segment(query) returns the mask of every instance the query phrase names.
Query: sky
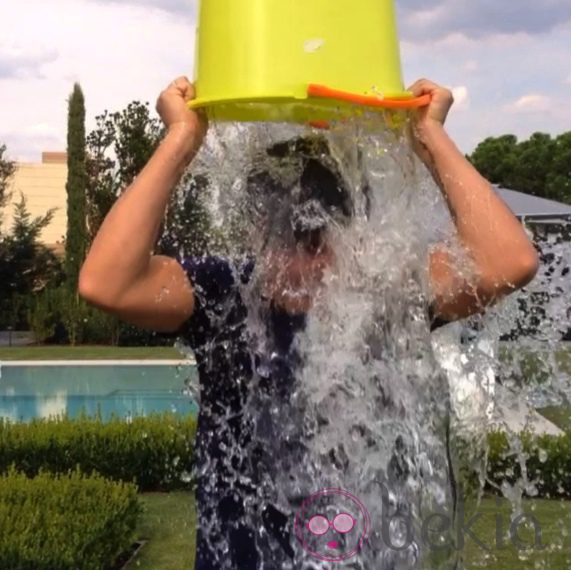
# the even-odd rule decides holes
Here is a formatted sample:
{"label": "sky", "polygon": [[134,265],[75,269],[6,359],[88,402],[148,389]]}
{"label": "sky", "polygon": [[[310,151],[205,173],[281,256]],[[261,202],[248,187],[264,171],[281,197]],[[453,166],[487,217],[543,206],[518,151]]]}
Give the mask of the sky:
{"label": "sky", "polygon": [[[194,47],[197,0],[20,0],[13,2],[2,0],[0,6],[0,142],[7,145],[9,156],[16,160],[39,161],[42,150],[65,150],[67,100],[75,81],[80,82],[86,96],[88,129],[93,126],[95,117],[106,109],[120,110],[133,100],[154,102],[162,88],[179,75],[193,76]],[[461,149],[469,154],[483,138],[511,133],[525,139],[536,130],[556,134],[571,130],[571,0],[397,0],[404,80],[407,86],[423,76],[453,89],[456,101],[448,123],[448,130]]]}

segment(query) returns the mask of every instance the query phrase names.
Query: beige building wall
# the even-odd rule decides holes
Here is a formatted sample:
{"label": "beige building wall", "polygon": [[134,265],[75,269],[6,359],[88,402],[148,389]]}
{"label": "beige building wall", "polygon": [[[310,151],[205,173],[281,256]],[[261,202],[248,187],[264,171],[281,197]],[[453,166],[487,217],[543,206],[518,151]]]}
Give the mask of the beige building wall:
{"label": "beige building wall", "polygon": [[27,208],[33,217],[44,215],[51,209],[55,209],[52,221],[42,232],[41,241],[45,244],[59,251],[63,250],[64,241],[67,229],[67,196],[66,192],[67,170],[67,160],[66,153],[58,152],[45,152],[42,156],[42,163],[18,163],[15,173],[9,185],[10,199],[9,204],[2,214],[2,225],[5,231],[10,231],[12,224],[14,209],[14,204],[19,202],[21,194],[25,196],[27,203]]}

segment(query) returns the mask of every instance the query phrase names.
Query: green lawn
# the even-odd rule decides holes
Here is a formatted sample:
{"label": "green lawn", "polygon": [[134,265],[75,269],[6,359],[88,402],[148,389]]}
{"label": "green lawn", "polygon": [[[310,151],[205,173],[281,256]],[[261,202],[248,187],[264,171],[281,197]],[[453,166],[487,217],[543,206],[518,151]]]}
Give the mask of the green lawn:
{"label": "green lawn", "polygon": [[[571,567],[571,537],[566,536],[571,528],[571,502],[566,502],[542,500],[524,501],[524,511],[534,516],[538,520],[543,549],[529,549],[518,551],[508,534],[505,543],[505,549],[496,549],[496,527],[496,516],[503,516],[505,531],[509,534],[511,505],[505,501],[500,507],[496,507],[495,499],[490,498],[483,501],[478,512],[483,516],[473,526],[475,536],[483,543],[492,547],[489,552],[481,548],[475,541],[467,539],[465,552],[467,569],[485,568],[492,570],[504,570],[508,568],[515,568],[525,570],[562,570]],[[535,534],[531,526],[526,530],[522,522],[519,533],[523,545],[533,545]]]}
{"label": "green lawn", "polygon": [[130,565],[128,569],[149,570],[191,570],[194,566],[195,538],[194,534],[196,514],[194,508],[194,502],[192,493],[172,493],[170,494],[146,494],[140,495],[145,511],[137,532],[137,538],[148,541],[140,552]]}
{"label": "green lawn", "polygon": [[[112,359],[178,359],[183,358],[177,349],[168,347],[133,347],[85,346],[74,347],[64,346],[32,346],[30,347],[0,347],[0,361],[17,360],[55,360]],[[532,377],[536,377],[546,367],[541,364],[544,357],[543,352],[526,353],[523,357],[516,355],[517,347],[503,342],[500,355],[503,360],[508,362],[516,356],[515,360],[523,363],[524,372]],[[571,343],[557,351],[557,361],[562,370],[571,374]]]}
{"label": "green lawn", "polygon": [[[571,567],[571,538],[564,535],[571,529],[571,502],[563,502],[542,500],[524,501],[525,511],[535,516],[541,528],[541,539],[544,549],[518,552],[508,535],[503,550],[496,548],[496,517],[502,516],[505,531],[509,530],[510,504],[503,500],[498,508],[494,498],[486,498],[477,512],[482,515],[472,527],[473,533],[479,541],[489,547],[489,552],[483,549],[470,537],[466,536],[465,558],[466,570],[485,568],[491,570],[505,570],[510,567],[525,570],[563,570]],[[195,514],[192,495],[188,493],[148,494],[142,496],[146,511],[138,531],[138,537],[149,540],[139,555],[132,563],[130,568],[144,570],[192,570],[194,561],[194,536]],[[534,533],[522,525],[518,534],[523,542],[530,545],[534,543]]]}
{"label": "green lawn", "polygon": [[552,407],[542,408],[537,411],[557,426],[564,431],[571,432],[571,407],[560,407],[550,406]]}
{"label": "green lawn", "polygon": [[177,349],[169,347],[133,347],[81,346],[77,347],[61,346],[37,346],[32,347],[0,347],[0,361],[29,360],[122,360],[184,359],[184,357]]}

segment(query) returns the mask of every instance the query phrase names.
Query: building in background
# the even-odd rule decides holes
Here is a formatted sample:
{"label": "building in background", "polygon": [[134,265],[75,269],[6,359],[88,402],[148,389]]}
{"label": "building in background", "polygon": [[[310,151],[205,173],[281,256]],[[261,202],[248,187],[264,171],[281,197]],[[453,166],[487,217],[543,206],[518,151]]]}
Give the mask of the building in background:
{"label": "building in background", "polygon": [[40,238],[42,243],[62,254],[64,250],[64,242],[67,229],[67,196],[66,192],[67,170],[67,156],[65,152],[43,152],[41,163],[17,163],[15,173],[10,183],[8,192],[11,194],[9,202],[3,213],[3,226],[8,232],[12,225],[15,204],[19,203],[22,194],[26,199],[27,208],[33,218],[44,215],[51,209],[55,209],[52,221],[43,231]]}

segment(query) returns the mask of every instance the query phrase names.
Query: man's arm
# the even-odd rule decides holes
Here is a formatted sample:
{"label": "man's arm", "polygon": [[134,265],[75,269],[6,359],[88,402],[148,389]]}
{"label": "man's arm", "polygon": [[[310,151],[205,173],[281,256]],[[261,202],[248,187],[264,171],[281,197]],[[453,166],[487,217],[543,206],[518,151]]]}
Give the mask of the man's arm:
{"label": "man's arm", "polygon": [[448,321],[460,319],[483,310],[489,305],[529,283],[537,273],[539,261],[537,253],[520,222],[493,189],[489,182],[483,178],[458,149],[444,129],[444,121],[453,102],[452,93],[426,80],[421,80],[410,88],[416,96],[431,94],[432,104],[419,112],[413,130],[417,152],[429,169],[441,189],[458,232],[458,236],[474,266],[474,275],[470,276],[469,268],[457,267],[452,257],[443,246],[437,247],[432,253],[430,260],[430,278],[433,296],[433,310],[435,316]]}
{"label": "man's arm", "polygon": [[133,324],[161,332],[175,332],[191,315],[194,305],[192,287],[185,273],[176,260],[152,254],[171,193],[200,146],[207,129],[206,120],[188,109],[187,102],[194,97],[194,88],[186,78],[179,78],[162,92],[157,104],[157,109],[167,128],[167,135],[143,170],[115,203],[102,224],[80,273],[79,293],[88,302]]}

